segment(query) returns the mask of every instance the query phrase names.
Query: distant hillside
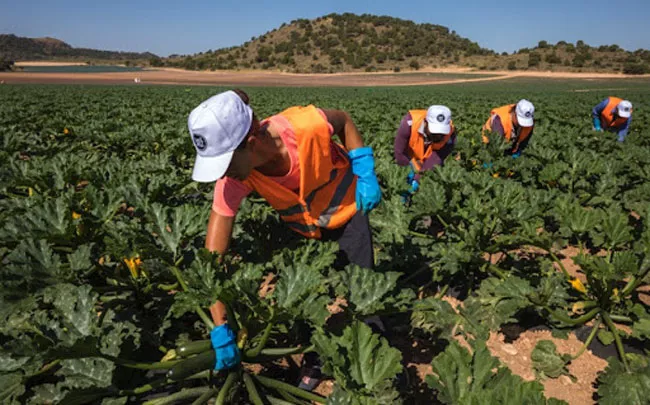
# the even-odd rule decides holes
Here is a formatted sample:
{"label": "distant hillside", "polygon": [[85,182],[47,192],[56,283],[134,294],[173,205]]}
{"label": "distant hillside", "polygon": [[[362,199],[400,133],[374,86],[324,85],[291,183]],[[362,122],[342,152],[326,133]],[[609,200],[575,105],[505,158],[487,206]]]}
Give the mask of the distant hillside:
{"label": "distant hillside", "polygon": [[193,69],[278,69],[299,72],[333,72],[359,70],[368,71],[395,69],[415,69],[427,65],[441,66],[458,62],[460,57],[494,55],[493,51],[482,48],[476,43],[462,37],[442,25],[420,24],[392,17],[346,14],[332,14],[312,20],[302,19],[293,21],[247,42],[240,46],[183,57],[171,57],[162,61],[165,65]]}
{"label": "distant hillside", "polygon": [[53,38],[33,38],[19,37],[11,34],[9,35],[0,34],[0,60],[20,61],[25,60],[54,60],[58,59],[75,60],[99,60],[112,61],[147,60],[158,58],[158,56],[148,52],[144,53],[128,52],[119,52],[80,48],[75,48],[60,40]]}
{"label": "distant hillside", "polygon": [[506,68],[512,70],[516,69],[572,71],[620,72],[628,74],[639,74],[650,73],[650,51],[642,49],[631,52],[625,50],[616,45],[605,45],[597,47],[590,46],[582,41],[578,41],[574,44],[561,41],[554,45],[544,41],[540,41],[537,46],[531,49],[523,48],[505,58],[507,62]]}
{"label": "distant hillside", "polygon": [[239,46],[204,52],[194,55],[175,55],[168,58],[151,60],[154,66],[169,66],[194,70],[241,69],[270,69],[301,73],[309,73],[357,71],[395,71],[416,70],[426,67],[464,66],[482,70],[539,70],[650,73],[650,52],[646,50],[628,52],[615,45],[608,45],[595,48],[578,41],[575,45],[561,41],[555,46],[541,40],[536,48],[523,49],[511,54],[506,53],[498,54],[456,34],[448,28],[440,25],[422,24],[386,16],[346,14],[332,14],[312,20],[299,19],[250,40]]}

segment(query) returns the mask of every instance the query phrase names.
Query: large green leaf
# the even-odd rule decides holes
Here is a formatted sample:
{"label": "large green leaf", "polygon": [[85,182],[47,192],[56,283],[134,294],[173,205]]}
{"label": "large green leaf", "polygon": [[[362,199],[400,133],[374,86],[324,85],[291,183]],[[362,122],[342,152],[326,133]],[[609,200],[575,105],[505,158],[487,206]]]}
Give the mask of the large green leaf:
{"label": "large green leaf", "polygon": [[23,377],[22,373],[17,372],[15,373],[0,373],[0,398],[2,398],[3,403],[12,404],[20,404],[18,399],[25,391],[25,387],[23,381]]}
{"label": "large green leaf", "polygon": [[469,404],[473,405],[499,403],[536,404],[563,403],[557,400],[547,401],[543,393],[543,386],[536,382],[524,382],[520,377],[512,375],[510,370],[500,365],[497,359],[491,356],[485,344],[478,344],[473,354],[463,347],[457,341],[452,340],[443,353],[435,357],[432,362],[433,374],[426,377],[427,384],[436,391],[438,400],[446,404]]}
{"label": "large green leaf", "polygon": [[473,326],[480,325],[491,330],[496,330],[505,323],[510,322],[516,322],[517,320],[514,316],[521,310],[531,306],[528,296],[534,291],[528,281],[515,276],[511,276],[506,279],[502,280],[492,277],[483,281],[475,296],[473,296],[466,300],[464,307],[461,311],[469,321],[465,326]]}
{"label": "large green leaf", "polygon": [[324,364],[324,372],[333,374],[338,384],[344,389],[357,395],[372,397],[377,393],[386,391],[386,384],[402,370],[400,352],[390,346],[386,340],[373,333],[370,327],[359,321],[355,321],[349,326],[345,328],[341,336],[327,335],[320,333],[313,335],[312,340]]}
{"label": "large green leaf", "polygon": [[599,404],[606,405],[617,405],[621,404],[640,405],[647,405],[650,391],[650,365],[647,358],[630,363],[633,369],[628,374],[622,364],[617,358],[611,357],[608,360],[608,365],[604,371],[599,374],[598,379],[599,384],[598,388]]}
{"label": "large green leaf", "polygon": [[558,378],[562,375],[570,375],[568,370],[567,365],[571,357],[570,355],[560,355],[557,351],[556,345],[551,340],[540,340],[536,345],[531,354],[531,358],[534,370],[542,377]]}
{"label": "large green leaf", "polygon": [[454,330],[455,326],[462,323],[462,319],[455,311],[449,303],[440,299],[430,298],[416,302],[411,317],[411,325],[415,328],[420,329],[432,334],[438,334],[444,338],[449,339],[453,337]]}
{"label": "large green leaf", "polygon": [[400,291],[396,289],[397,283],[400,273],[392,272],[379,273],[369,269],[364,269],[354,265],[349,265],[343,273],[341,279],[343,285],[347,290],[348,303],[354,313],[364,316],[374,314],[383,310],[396,308],[403,309],[407,308],[416,296],[409,290],[404,290]]}

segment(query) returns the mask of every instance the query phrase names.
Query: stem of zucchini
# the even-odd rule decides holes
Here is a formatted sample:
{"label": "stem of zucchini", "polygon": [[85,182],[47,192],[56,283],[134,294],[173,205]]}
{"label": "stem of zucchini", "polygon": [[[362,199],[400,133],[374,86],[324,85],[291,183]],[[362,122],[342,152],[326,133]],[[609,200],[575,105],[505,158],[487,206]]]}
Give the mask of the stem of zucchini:
{"label": "stem of zucchini", "polygon": [[590,334],[581,348],[575,355],[570,358],[574,360],[581,356],[591,343],[596,335],[600,326],[602,322],[602,319],[598,319],[594,325]]}
{"label": "stem of zucchini", "polygon": [[166,405],[196,397],[199,397],[208,393],[213,390],[208,387],[196,387],[194,388],[184,389],[180,391],[162,398],[160,398],[144,402],[144,405]]}
{"label": "stem of zucchini", "polygon": [[295,396],[316,402],[321,403],[326,403],[326,398],[320,396],[283,382],[281,382],[271,378],[260,376],[253,376],[257,380],[263,385],[270,388],[278,390],[283,390]]}
{"label": "stem of zucchini", "polygon": [[611,319],[608,313],[603,311],[602,315],[605,323],[612,333],[614,337],[616,346],[619,353],[619,355],[624,366],[626,371],[630,374],[630,369],[618,330]]}
{"label": "stem of zucchini", "polygon": [[265,361],[269,361],[284,357],[290,355],[311,352],[315,350],[314,344],[306,347],[276,348],[268,348],[262,349],[258,356],[254,357],[248,357],[245,353],[243,361],[250,363],[259,363]]}
{"label": "stem of zucchini", "polygon": [[[194,309],[207,327],[210,332],[215,326],[211,319],[207,315],[201,307],[197,305]],[[170,269],[177,279],[183,290],[186,291],[189,289],[181,274],[179,269],[175,266],[171,266]]]}
{"label": "stem of zucchini", "polygon": [[163,370],[170,369],[180,362],[180,361],[175,360],[163,362],[147,363],[141,363],[112,356],[99,353],[99,356],[116,364],[129,368],[145,370]]}
{"label": "stem of zucchini", "polygon": [[284,400],[287,401],[293,405],[311,405],[311,402],[297,398],[283,390],[277,390]]}
{"label": "stem of zucchini", "polygon": [[52,369],[54,367],[58,365],[61,361],[61,359],[57,359],[44,366],[38,371],[33,374],[30,375],[26,378],[31,378],[45,373]]}
{"label": "stem of zucchini", "polygon": [[253,348],[246,351],[246,356],[250,358],[257,356],[265,346],[267,342],[274,324],[273,319],[274,321],[275,315],[275,309],[271,308],[270,318],[258,344]]}
{"label": "stem of zucchini", "polygon": [[543,308],[547,310],[553,317],[562,322],[571,325],[577,325],[585,323],[592,319],[600,312],[600,308],[595,308],[590,311],[582,316],[577,318],[571,318],[567,316],[557,312],[552,309],[547,305],[544,305]]}
{"label": "stem of zucchini", "polygon": [[224,405],[226,397],[231,388],[237,380],[238,376],[238,371],[231,371],[228,375],[224,384],[219,392],[214,405]]}
{"label": "stem of zucchini", "polygon": [[296,405],[294,404],[296,403],[287,401],[271,396],[267,396],[267,398],[270,404],[273,405]]}
{"label": "stem of zucchini", "polygon": [[488,264],[487,269],[488,267],[489,271],[493,273],[499,277],[500,279],[505,280],[507,277],[506,273],[505,273],[500,269],[496,266],[491,264]]}
{"label": "stem of zucchini", "polygon": [[548,252],[551,257],[558,265],[567,279],[571,279],[571,275],[568,272],[563,264],[560,260],[552,251],[548,250]]}
{"label": "stem of zucchini", "polygon": [[632,277],[628,283],[623,289],[621,292],[621,296],[624,297],[626,296],[636,289],[643,281],[650,271],[650,266],[648,266],[648,267],[644,272],[643,274],[638,277],[634,276]]}
{"label": "stem of zucchini", "polygon": [[249,399],[254,405],[265,405],[261,398],[257,389],[254,382],[251,377],[247,372],[243,372],[243,377],[244,383],[248,393]]}
{"label": "stem of zucchini", "polygon": [[208,400],[219,392],[219,388],[211,388],[194,401],[193,400],[192,405],[201,405],[205,404]]}
{"label": "stem of zucchini", "polygon": [[431,236],[426,234],[420,233],[415,231],[409,230],[408,233],[413,236],[428,239],[436,239]]}
{"label": "stem of zucchini", "polygon": [[155,380],[149,383],[131,390],[120,390],[117,394],[117,396],[125,396],[138,395],[147,392],[164,385],[169,381],[165,378]]}

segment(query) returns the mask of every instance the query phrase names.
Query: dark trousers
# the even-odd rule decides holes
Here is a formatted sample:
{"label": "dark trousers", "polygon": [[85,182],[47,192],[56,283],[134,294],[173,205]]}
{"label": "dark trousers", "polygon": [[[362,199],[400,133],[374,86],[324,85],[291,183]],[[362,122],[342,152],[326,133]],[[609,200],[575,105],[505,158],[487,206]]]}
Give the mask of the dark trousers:
{"label": "dark trousers", "polygon": [[341,269],[350,263],[365,268],[372,268],[374,265],[374,254],[372,240],[372,235],[367,214],[363,215],[359,210],[343,227],[331,230],[327,229],[321,229],[322,236],[321,240],[338,242],[340,250],[335,263],[335,268]]}

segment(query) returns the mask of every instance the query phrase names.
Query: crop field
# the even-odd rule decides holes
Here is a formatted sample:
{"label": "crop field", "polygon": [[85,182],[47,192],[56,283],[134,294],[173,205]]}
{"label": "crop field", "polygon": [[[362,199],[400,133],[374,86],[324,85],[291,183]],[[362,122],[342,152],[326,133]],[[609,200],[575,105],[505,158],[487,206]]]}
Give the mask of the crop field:
{"label": "crop field", "polygon": [[[348,111],[373,151],[384,200],[370,215],[375,251],[375,268],[335,267],[336,243],[305,240],[286,228],[272,208],[259,197],[246,199],[237,218],[230,253],[220,261],[203,248],[214,185],[194,183],[190,178],[195,153],[186,128],[187,115],[200,102],[224,88],[205,87],[0,85],[0,402],[11,404],[199,404],[214,399],[217,404],[506,404],[649,404],[650,383],[650,80],[586,81],[515,79],[507,81],[405,88],[245,88],[258,117],[270,116],[289,106],[311,104]],[[433,104],[449,105],[460,134],[456,149],[442,167],[424,175],[421,188],[408,207],[401,202],[408,170],[394,164],[392,144],[399,121],[408,110]],[[526,97],[536,105],[536,128],[529,146],[519,160],[503,156],[504,143],[495,136],[487,147],[481,143],[480,129],[492,108]],[[242,351],[242,367],[224,372],[210,371],[215,360],[208,338],[212,323],[207,307],[218,298],[226,304]],[[631,100],[635,108],[631,131],[625,143],[617,143],[615,134],[591,132],[590,109],[610,94]],[[295,388],[302,354],[316,351],[328,377],[313,394]],[[387,331],[372,330],[363,320],[379,314]]]}

